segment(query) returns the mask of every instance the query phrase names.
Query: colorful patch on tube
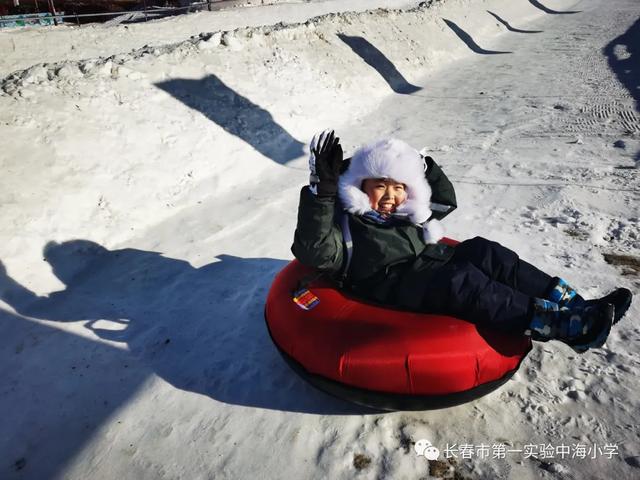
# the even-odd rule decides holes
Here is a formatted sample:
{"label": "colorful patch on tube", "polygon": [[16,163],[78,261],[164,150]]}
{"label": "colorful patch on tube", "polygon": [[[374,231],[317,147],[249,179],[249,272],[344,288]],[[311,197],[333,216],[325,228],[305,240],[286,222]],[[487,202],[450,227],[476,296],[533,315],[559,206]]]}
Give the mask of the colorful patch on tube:
{"label": "colorful patch on tube", "polygon": [[319,298],[307,289],[300,289],[294,293],[293,300],[299,307],[305,310],[311,310],[320,303]]}

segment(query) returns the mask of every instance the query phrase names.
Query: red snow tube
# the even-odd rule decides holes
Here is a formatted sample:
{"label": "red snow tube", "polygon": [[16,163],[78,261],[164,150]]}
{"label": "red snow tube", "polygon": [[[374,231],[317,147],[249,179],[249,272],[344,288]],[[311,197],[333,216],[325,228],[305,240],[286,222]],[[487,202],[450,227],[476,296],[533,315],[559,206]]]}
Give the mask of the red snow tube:
{"label": "red snow tube", "polygon": [[[530,338],[483,330],[472,323],[452,317],[395,310],[362,301],[336,289],[334,285],[323,279],[317,280],[306,287],[320,301],[311,310],[305,310],[293,301],[292,294],[303,277],[313,274],[313,270],[294,260],[277,275],[268,294],[265,311],[265,319],[272,339],[287,362],[301,375],[315,386],[331,394],[364,405],[387,410],[420,410],[447,407],[470,401],[494,390],[511,378],[532,347]],[[452,245],[458,242],[446,239]]]}

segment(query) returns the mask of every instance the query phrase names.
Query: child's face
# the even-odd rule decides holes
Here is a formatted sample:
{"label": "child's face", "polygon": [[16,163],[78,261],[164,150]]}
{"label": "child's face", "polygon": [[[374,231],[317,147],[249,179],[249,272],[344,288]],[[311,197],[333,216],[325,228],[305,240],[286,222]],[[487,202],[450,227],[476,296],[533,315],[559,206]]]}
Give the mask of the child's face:
{"label": "child's face", "polygon": [[392,179],[364,179],[362,186],[362,190],[368,195],[372,209],[382,213],[393,213],[407,198],[406,186],[403,184]]}

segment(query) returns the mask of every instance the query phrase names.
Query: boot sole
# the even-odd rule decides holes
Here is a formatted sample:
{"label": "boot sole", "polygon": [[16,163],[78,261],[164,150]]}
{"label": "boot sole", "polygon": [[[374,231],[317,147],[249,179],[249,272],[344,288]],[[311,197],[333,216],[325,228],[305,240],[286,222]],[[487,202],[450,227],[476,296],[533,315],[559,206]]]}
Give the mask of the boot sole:
{"label": "boot sole", "polygon": [[623,317],[629,308],[631,304],[633,295],[628,289],[624,289],[625,297],[624,303],[621,308],[616,308],[614,303],[614,325],[620,321]]}

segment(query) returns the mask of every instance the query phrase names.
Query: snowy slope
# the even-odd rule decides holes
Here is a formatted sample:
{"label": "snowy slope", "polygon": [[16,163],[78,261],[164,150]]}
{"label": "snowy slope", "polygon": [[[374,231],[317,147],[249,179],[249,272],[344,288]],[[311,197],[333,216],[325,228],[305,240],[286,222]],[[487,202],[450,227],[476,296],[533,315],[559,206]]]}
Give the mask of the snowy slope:
{"label": "snowy slope", "polygon": [[[473,403],[442,411],[381,413],[369,411],[323,395],[294,375],[271,345],[261,314],[272,276],[289,261],[299,190],[307,179],[305,143],[327,125],[337,129],[347,152],[378,136],[395,135],[420,148],[425,145],[455,183],[460,207],[445,223],[449,236],[462,239],[479,234],[502,242],[552,274],[562,274],[588,296],[599,296],[620,285],[639,291],[638,270],[606,263],[603,253],[640,256],[639,202],[640,100],[637,93],[640,4],[633,0],[595,1],[453,0],[424,2],[346,0],[271,6],[186,16],[130,27],[0,32],[0,49],[15,43],[16,51],[0,59],[0,123],[2,182],[0,193],[0,258],[7,272],[0,276],[0,348],[1,408],[5,415],[0,428],[1,478],[427,478],[428,462],[414,453],[410,443],[426,437],[442,450],[448,444],[507,444],[514,450],[529,444],[616,444],[617,456],[591,459],[534,459],[513,451],[504,458],[458,458],[458,473],[472,478],[636,478],[640,467],[638,428],[638,304],[634,304],[603,349],[578,356],[561,344],[538,344],[517,375],[501,389]],[[368,4],[392,9],[361,12]],[[39,51],[24,52],[35,41]]]}

